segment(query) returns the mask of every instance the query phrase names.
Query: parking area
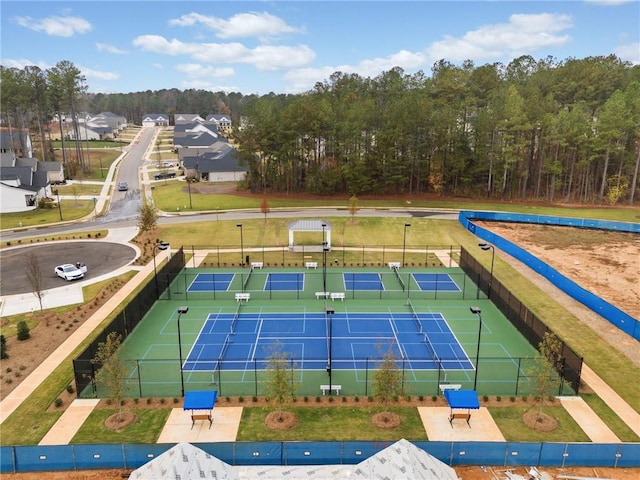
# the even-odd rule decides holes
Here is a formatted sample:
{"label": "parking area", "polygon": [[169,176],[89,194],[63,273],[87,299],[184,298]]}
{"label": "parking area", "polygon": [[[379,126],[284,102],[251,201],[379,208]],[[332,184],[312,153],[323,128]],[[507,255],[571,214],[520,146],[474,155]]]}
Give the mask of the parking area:
{"label": "parking area", "polygon": [[67,263],[74,264],[78,262],[85,262],[88,270],[83,280],[89,280],[111,272],[132,262],[136,256],[136,252],[133,247],[119,243],[92,240],[94,241],[65,241],[41,243],[33,245],[10,247],[2,250],[2,276],[1,295],[13,295],[32,292],[33,288],[27,276],[30,255],[35,254],[38,260],[40,270],[42,274],[42,290],[65,286],[73,282],[68,282],[56,275],[54,271],[56,266]]}

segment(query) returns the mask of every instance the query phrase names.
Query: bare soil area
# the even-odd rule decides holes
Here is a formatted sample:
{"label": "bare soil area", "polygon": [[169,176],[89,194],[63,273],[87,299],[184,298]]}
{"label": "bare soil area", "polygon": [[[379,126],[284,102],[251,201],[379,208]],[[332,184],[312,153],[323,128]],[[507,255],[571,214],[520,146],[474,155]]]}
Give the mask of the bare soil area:
{"label": "bare soil area", "polygon": [[[482,226],[523,248],[587,290],[596,294],[635,318],[640,318],[640,236],[636,234],[567,227],[489,222],[482,222]],[[496,255],[513,266],[546,293],[561,303],[578,318],[626,356],[634,364],[640,367],[640,350],[638,342],[583,305],[561,292],[548,281],[508,255],[496,250]]]}

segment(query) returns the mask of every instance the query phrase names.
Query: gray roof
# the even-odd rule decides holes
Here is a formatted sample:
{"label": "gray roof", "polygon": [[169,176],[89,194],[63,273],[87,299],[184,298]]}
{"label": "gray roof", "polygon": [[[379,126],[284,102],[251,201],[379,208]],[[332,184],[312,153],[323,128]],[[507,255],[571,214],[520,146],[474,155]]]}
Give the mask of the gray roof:
{"label": "gray roof", "polygon": [[190,152],[188,150],[183,153],[188,154],[182,157],[183,166],[188,169],[195,169],[202,172],[217,172],[248,171],[248,167],[240,164],[236,150],[227,143],[223,142],[217,142],[214,149],[200,150],[198,155],[187,156]]}
{"label": "gray roof", "polygon": [[298,231],[323,231],[322,225],[325,224],[325,231],[331,231],[332,227],[331,222],[328,222],[321,219],[302,219],[289,223],[288,228],[289,230]]}

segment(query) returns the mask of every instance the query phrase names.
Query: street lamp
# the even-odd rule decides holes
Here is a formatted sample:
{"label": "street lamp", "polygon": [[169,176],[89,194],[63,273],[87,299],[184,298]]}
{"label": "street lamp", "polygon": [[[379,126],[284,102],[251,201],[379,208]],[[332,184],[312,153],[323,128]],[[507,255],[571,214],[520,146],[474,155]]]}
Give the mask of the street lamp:
{"label": "street lamp", "polygon": [[490,299],[492,287],[493,275],[494,264],[495,248],[493,245],[486,243],[479,243],[478,245],[481,249],[486,251],[487,250],[491,249],[492,251],[491,263],[490,274],[490,278],[488,286],[488,298]]}
{"label": "street lamp", "polygon": [[323,292],[327,292],[326,283],[326,257],[328,249],[328,247],[327,243],[325,239],[325,229],[327,226],[327,224],[323,222],[322,227],[322,236],[323,258]]}
{"label": "street lamp", "polygon": [[405,253],[406,239],[407,227],[409,227],[412,225],[409,223],[405,223],[404,226],[403,244],[402,263],[403,268],[405,265]]}
{"label": "street lamp", "polygon": [[156,297],[159,298],[160,296],[158,281],[157,275],[156,260],[156,249],[165,251],[169,248],[170,244],[164,241],[160,241],[154,245],[152,254],[153,258],[154,270],[154,276],[156,291]]}
{"label": "street lamp", "polygon": [[57,187],[56,191],[58,208],[59,212],[60,221],[64,220],[63,219],[61,208],[61,205],[58,187]]}
{"label": "street lamp", "polygon": [[189,311],[189,306],[182,306],[177,309],[178,314],[177,321],[178,336],[179,356],[180,366],[181,388],[181,394],[183,398],[185,393],[184,389],[183,366],[182,359],[181,336],[180,322],[181,316]]}
{"label": "street lamp", "polygon": [[188,187],[188,191],[190,208],[191,210],[193,209],[192,204],[191,188],[190,187],[191,181],[189,175],[188,177],[187,175],[186,180]]}
{"label": "street lamp", "polygon": [[242,223],[238,223],[236,226],[240,228],[240,232],[241,252],[241,265],[244,266],[244,260],[243,241],[243,227]]}
{"label": "street lamp", "polygon": [[329,330],[328,335],[329,339],[328,352],[328,361],[326,369],[328,374],[329,382],[329,393],[331,396],[332,390],[332,318],[335,311],[331,308],[327,308],[325,312],[329,319]]}
{"label": "street lamp", "polygon": [[478,334],[477,344],[476,361],[475,369],[474,384],[474,390],[476,390],[477,384],[478,373],[479,365],[479,355],[481,339],[482,324],[481,309],[478,307],[470,307],[470,312],[478,316],[479,323]]}

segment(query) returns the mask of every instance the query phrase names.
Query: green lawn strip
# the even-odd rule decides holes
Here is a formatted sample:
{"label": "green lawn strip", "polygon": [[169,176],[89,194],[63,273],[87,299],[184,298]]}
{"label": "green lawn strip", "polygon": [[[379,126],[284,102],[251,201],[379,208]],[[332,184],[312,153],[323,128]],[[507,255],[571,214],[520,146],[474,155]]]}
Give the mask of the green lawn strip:
{"label": "green lawn strip", "polygon": [[[3,445],[37,445],[61,415],[63,411],[48,412],[46,411],[58,396],[73,379],[73,369],[72,360],[77,357],[102,330],[117,314],[120,310],[114,310],[97,327],[35,390],[1,425],[1,436]],[[144,285],[143,283],[123,301],[121,305],[126,305]],[[137,272],[130,272],[120,277],[127,281]],[[100,443],[98,438],[92,443]]]}
{"label": "green lawn strip", "polygon": [[42,226],[60,222],[60,209],[62,212],[63,221],[69,221],[81,218],[93,212],[94,206],[93,201],[89,200],[61,200],[61,208],[51,208],[31,210],[30,211],[9,213],[0,214],[0,223],[3,229],[12,229],[31,226]]}
{"label": "green lawn strip", "polygon": [[156,443],[170,413],[171,407],[158,409],[140,408],[135,410],[136,419],[134,423],[120,430],[112,430],[105,427],[105,420],[110,416],[120,411],[117,409],[99,409],[92,412],[73,438],[70,443],[77,444],[110,443],[145,444],[152,444]]}
{"label": "green lawn strip", "polygon": [[389,411],[396,413],[402,417],[401,425],[392,429],[384,429],[376,427],[371,423],[371,416],[382,410],[378,407],[363,405],[361,406],[344,406],[322,407],[318,406],[300,407],[286,407],[286,411],[294,413],[297,417],[298,423],[294,428],[287,430],[271,430],[265,426],[264,421],[267,414],[276,408],[244,407],[237,438],[238,441],[324,441],[383,440],[397,440],[404,438],[414,441],[420,441],[427,440],[426,432],[416,407],[390,407]]}
{"label": "green lawn strip", "polygon": [[622,442],[640,442],[640,437],[599,397],[595,394],[580,394],[581,397],[589,406],[607,425]]}
{"label": "green lawn strip", "polygon": [[590,442],[589,438],[562,406],[545,406],[543,412],[555,418],[558,422],[558,426],[555,431],[549,432],[542,432],[534,430],[525,426],[522,419],[522,415],[529,409],[538,407],[511,406],[509,407],[489,407],[490,413],[507,442]]}
{"label": "green lawn strip", "polygon": [[102,188],[102,184],[92,184],[77,182],[69,184],[57,186],[56,188],[59,195],[71,196],[92,195],[100,195]]}

